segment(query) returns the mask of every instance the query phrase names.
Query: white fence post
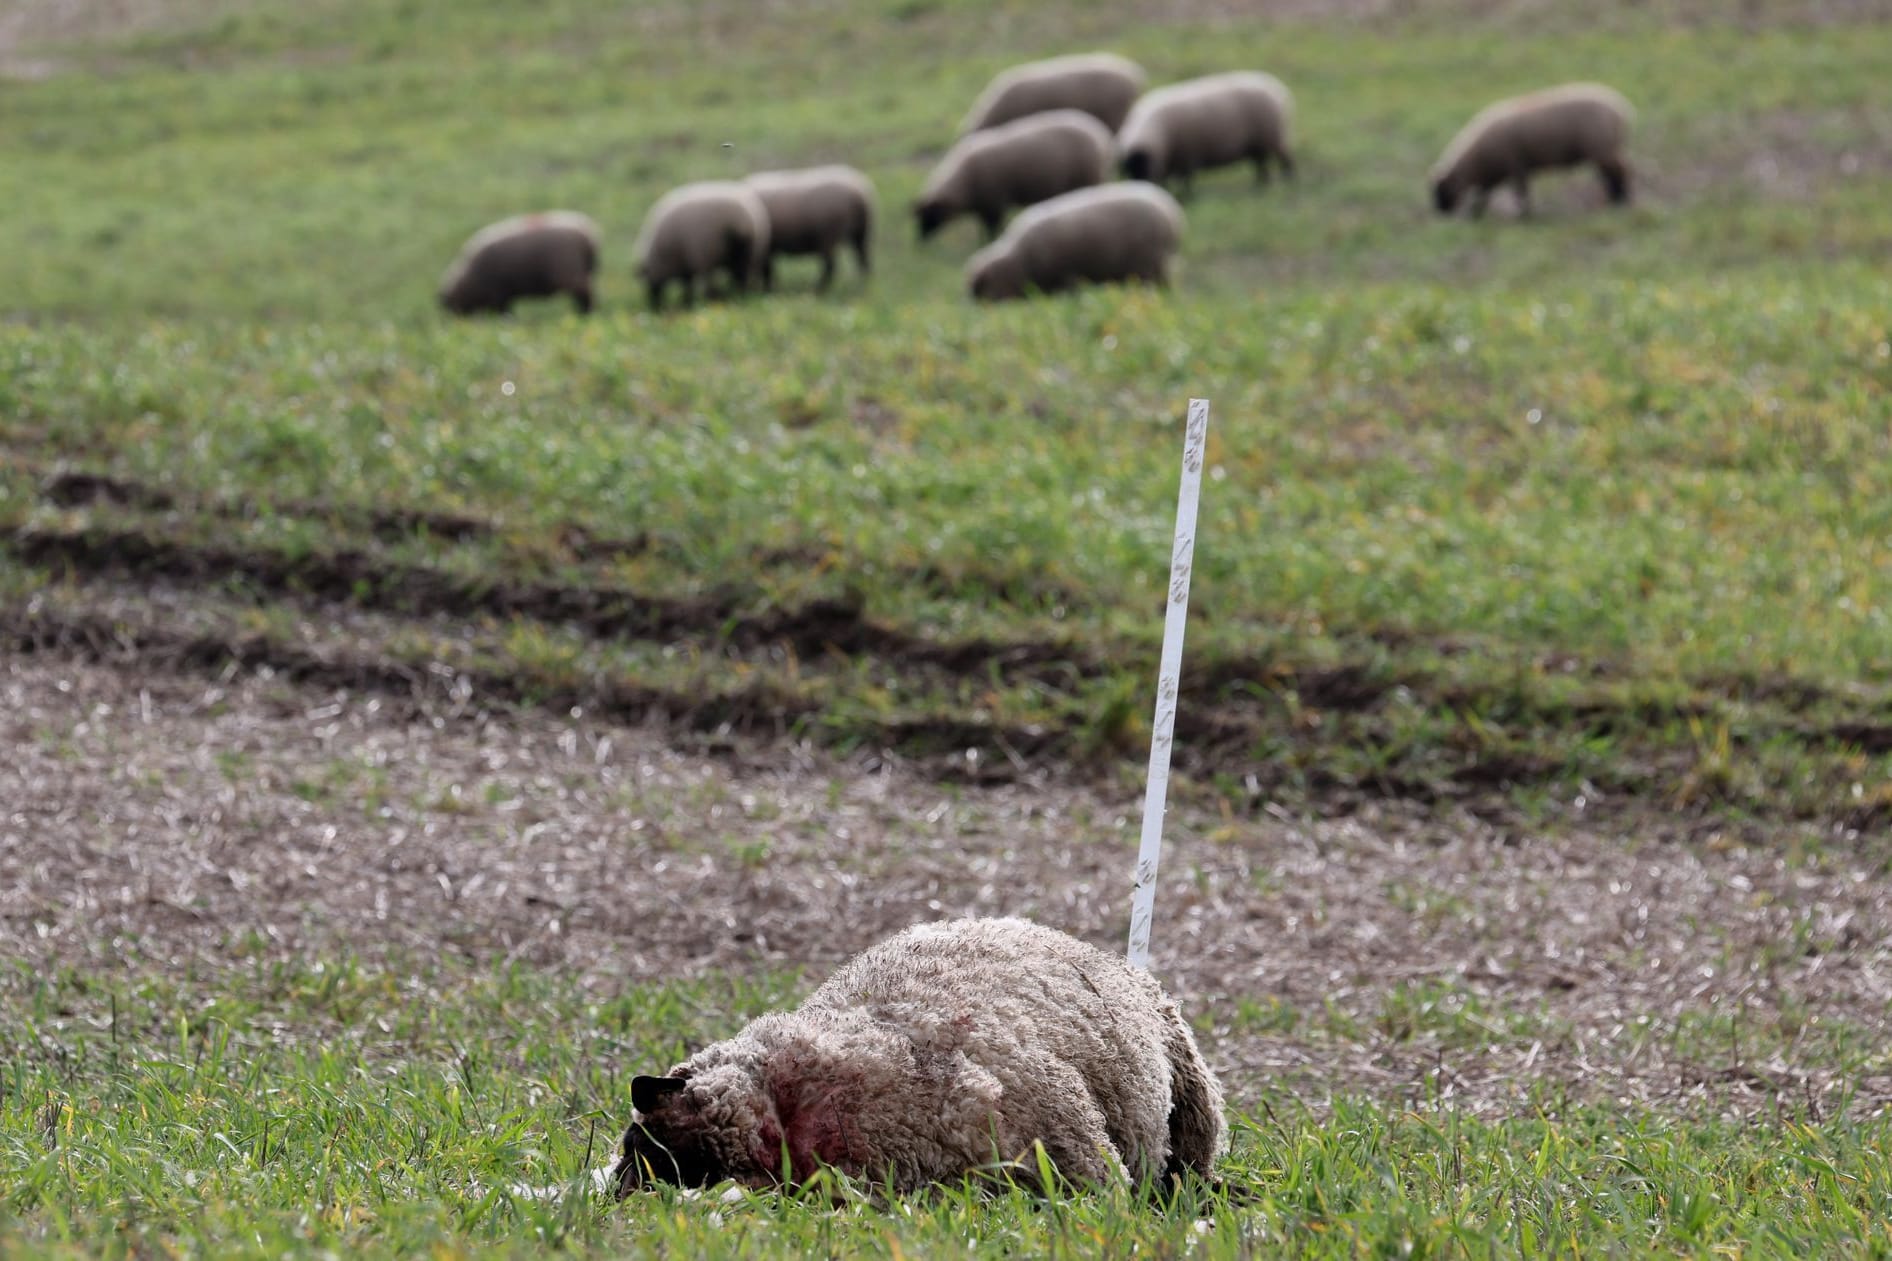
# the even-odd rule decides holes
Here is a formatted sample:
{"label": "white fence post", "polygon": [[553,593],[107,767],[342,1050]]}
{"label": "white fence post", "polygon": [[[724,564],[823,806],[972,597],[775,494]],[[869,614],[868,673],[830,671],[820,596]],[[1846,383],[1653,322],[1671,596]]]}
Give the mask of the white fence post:
{"label": "white fence post", "polygon": [[1165,810],[1200,493],[1209,418],[1209,400],[1189,400],[1156,699],[1140,847],[1135,871],[1128,951],[1131,966],[1148,968],[1152,917],[1161,852]]}

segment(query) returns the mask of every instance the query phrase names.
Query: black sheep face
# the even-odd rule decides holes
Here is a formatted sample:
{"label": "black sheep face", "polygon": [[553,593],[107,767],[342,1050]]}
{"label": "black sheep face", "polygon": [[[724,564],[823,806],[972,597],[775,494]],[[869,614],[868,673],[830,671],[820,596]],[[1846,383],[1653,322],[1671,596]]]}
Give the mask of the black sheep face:
{"label": "black sheep face", "polygon": [[1123,156],[1121,163],[1122,174],[1126,179],[1153,182],[1159,178],[1154,158],[1147,150],[1139,148],[1130,151]]}
{"label": "black sheep face", "polygon": [[946,222],[946,214],[940,206],[930,201],[915,202],[914,211],[917,224],[919,239],[926,240],[936,233]]}
{"label": "black sheep face", "polygon": [[687,1094],[687,1083],[683,1078],[638,1076],[632,1082],[632,1102],[639,1115],[627,1129],[613,1179],[620,1197],[654,1183],[665,1183],[686,1187],[706,1187],[726,1179],[730,1174],[697,1108]]}
{"label": "black sheep face", "polygon": [[1441,178],[1433,184],[1433,198],[1437,211],[1444,215],[1450,215],[1456,207],[1458,198],[1458,191],[1449,180]]}

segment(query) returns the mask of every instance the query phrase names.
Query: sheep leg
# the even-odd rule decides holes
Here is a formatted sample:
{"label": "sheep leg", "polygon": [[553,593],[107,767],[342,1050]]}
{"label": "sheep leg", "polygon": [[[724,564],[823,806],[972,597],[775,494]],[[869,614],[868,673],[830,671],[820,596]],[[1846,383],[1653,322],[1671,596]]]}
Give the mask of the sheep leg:
{"label": "sheep leg", "polygon": [[732,291],[735,295],[746,295],[753,271],[757,270],[757,263],[747,242],[732,242],[727,269]]}
{"label": "sheep leg", "polygon": [[760,273],[761,289],[766,293],[773,291],[775,276],[774,257],[772,253],[764,257],[760,265]]}
{"label": "sheep leg", "polygon": [[594,303],[593,295],[589,285],[581,285],[572,290],[571,295],[575,308],[580,315],[588,315],[592,312]]}
{"label": "sheep leg", "polygon": [[866,276],[871,270],[869,251],[869,239],[867,234],[864,230],[854,237],[852,244],[862,274]]}
{"label": "sheep leg", "polygon": [[659,280],[652,280],[647,283],[647,299],[650,310],[655,313],[661,309],[666,282]]}
{"label": "sheep leg", "polygon": [[1519,205],[1521,217],[1535,217],[1530,195],[1529,178],[1527,174],[1521,171],[1513,174],[1509,181]]}
{"label": "sheep leg", "polygon": [[826,292],[831,286],[835,272],[835,258],[833,250],[826,250],[821,255],[822,268],[816,287],[818,292]]}
{"label": "sheep leg", "polygon": [[1275,159],[1285,177],[1292,178],[1295,174],[1295,164],[1291,152],[1284,146],[1275,151]]}
{"label": "sheep leg", "polygon": [[1208,1178],[1225,1141],[1221,1090],[1206,1067],[1180,1014],[1172,1010],[1166,1013],[1165,1052],[1169,1062],[1171,1104],[1168,1119],[1169,1154],[1164,1173],[1169,1177],[1182,1177],[1192,1173]]}
{"label": "sheep leg", "polygon": [[1002,212],[990,211],[981,211],[980,215],[985,235],[985,240],[988,244],[996,240],[1000,233],[1003,223],[1003,217]]}
{"label": "sheep leg", "polygon": [[1630,189],[1629,172],[1626,164],[1619,158],[1611,158],[1598,161],[1597,165],[1611,203],[1619,205],[1627,204],[1630,200]]}

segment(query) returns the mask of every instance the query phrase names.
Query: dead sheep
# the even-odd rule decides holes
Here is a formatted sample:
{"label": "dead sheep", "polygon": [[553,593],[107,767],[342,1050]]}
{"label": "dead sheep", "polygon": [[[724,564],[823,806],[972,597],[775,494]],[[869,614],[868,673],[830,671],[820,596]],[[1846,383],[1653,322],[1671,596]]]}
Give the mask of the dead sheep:
{"label": "dead sheep", "polygon": [[1094,1185],[1210,1172],[1226,1146],[1221,1090],[1176,1005],[1148,975],[1066,934],[1014,918],[937,923],[911,928],[853,958],[794,1011],[761,1016],[732,1038],[703,1048],[659,1077],[636,1076],[630,1089],[634,1113],[613,1175],[619,1196],[656,1182],[701,1187],[729,1179],[754,1189],[803,1182],[823,1164],[903,1193],[1024,1158],[1037,1141],[1064,1180]]}
{"label": "dead sheep", "polygon": [[1450,215],[1469,192],[1473,217],[1483,215],[1491,190],[1508,183],[1514,189],[1523,212],[1530,213],[1529,178],[1536,172],[1592,164],[1598,168],[1611,203],[1624,204],[1630,199],[1629,168],[1623,152],[1635,111],[1617,91],[1597,83],[1572,83],[1500,101],[1479,112],[1450,142],[1430,173],[1433,199],[1438,212]]}
{"label": "dead sheep", "polygon": [[1029,208],[1015,220],[1000,239],[971,257],[966,270],[968,289],[977,301],[996,301],[1023,297],[1032,292],[1052,293],[1081,285],[1135,280],[1157,285],[1168,284],[1170,263],[1179,246],[1184,225],[1183,211],[1174,198],[1152,183],[1124,183],[1079,190]]}
{"label": "dead sheep", "polygon": [[1102,183],[1108,176],[1113,138],[1101,122],[1078,110],[1066,109],[1040,113],[969,135],[956,142],[932,172],[913,208],[922,240],[963,214],[976,215],[984,226],[987,240],[995,238],[1009,210],[1034,204],[1074,189]]}
{"label": "dead sheep", "polygon": [[752,189],[736,181],[705,181],[677,187],[659,199],[647,214],[634,247],[636,274],[646,287],[651,310],[660,310],[665,291],[673,281],[681,285],[686,305],[697,298],[699,280],[706,287],[714,272],[723,271],[735,292],[743,292],[759,275],[769,249],[769,216],[761,200]]}
{"label": "dead sheep", "polygon": [[1154,89],[1137,101],[1117,136],[1117,153],[1125,177],[1165,184],[1178,180],[1186,189],[1196,172],[1253,160],[1259,180],[1267,180],[1271,162],[1289,176],[1295,168],[1288,136],[1293,114],[1293,96],[1277,77],[1262,72],[1242,71],[1211,75]]}
{"label": "dead sheep", "polygon": [[593,277],[598,266],[600,234],[596,224],[585,215],[569,211],[551,211],[512,217],[487,226],[469,238],[438,284],[438,301],[447,311],[462,315],[484,312],[507,313],[518,299],[568,294],[581,314],[593,308]]}
{"label": "dead sheep", "polygon": [[987,129],[1033,114],[1064,108],[1077,109],[1094,117],[1114,133],[1148,83],[1145,71],[1133,61],[1113,53],[1093,52],[1055,57],[1014,66],[996,75],[975,102],[959,129],[961,135]]}
{"label": "dead sheep", "polygon": [[760,271],[764,288],[772,288],[776,257],[817,255],[823,263],[818,288],[825,291],[831,284],[836,268],[836,253],[843,244],[852,248],[864,277],[870,270],[869,244],[874,216],[875,192],[871,179],[855,168],[840,164],[807,169],[769,172],[751,175],[743,182],[754,191],[764,205],[770,223],[769,246]]}

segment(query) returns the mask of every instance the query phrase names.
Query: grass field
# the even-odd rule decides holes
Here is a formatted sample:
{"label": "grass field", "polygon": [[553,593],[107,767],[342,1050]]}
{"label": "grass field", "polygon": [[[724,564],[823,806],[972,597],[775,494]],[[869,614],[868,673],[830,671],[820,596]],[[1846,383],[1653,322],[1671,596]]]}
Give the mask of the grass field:
{"label": "grass field", "polygon": [[[0,1171],[0,1250],[145,1253],[620,1250],[1428,1254],[1892,1251],[1892,985],[1892,100],[1892,13],[1870,3],[1304,5],[829,0],[800,5],[469,0],[75,0],[0,17],[0,623],[15,759],[0,781]],[[1183,405],[1194,394],[1215,402],[1179,733],[1175,941],[1160,970],[1182,988],[1243,1115],[1230,1173],[1256,1200],[1149,1213],[1117,1200],[943,1199],[906,1209],[670,1199],[616,1209],[579,1190],[623,1122],[621,1079],[798,992],[839,954],[902,922],[966,910],[1018,910],[1114,942],[1147,719]],[[904,208],[989,73],[1022,57],[1093,45],[1135,55],[1158,81],[1233,65],[1269,68],[1296,91],[1301,175],[1261,191],[1237,172],[1198,181],[1177,287],[977,309],[962,296],[970,223],[920,246]],[[862,165],[881,189],[876,273],[818,297],[792,262],[783,294],[653,318],[638,303],[629,250],[644,208],[673,182],[832,159]],[[1439,220],[1423,174],[1458,124],[1494,96],[1578,76],[1607,79],[1637,103],[1638,204],[1611,212],[1588,175],[1540,182],[1534,219]],[[588,211],[605,229],[601,312],[449,322],[431,295],[458,243],[491,218],[554,204]],[[706,760],[647,782],[669,746]]]}

